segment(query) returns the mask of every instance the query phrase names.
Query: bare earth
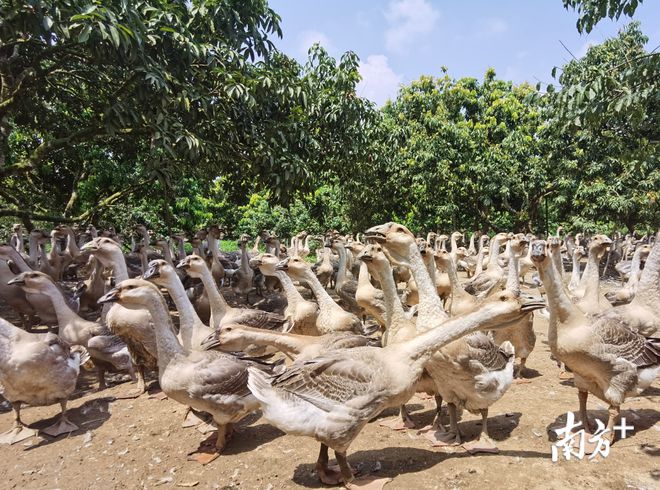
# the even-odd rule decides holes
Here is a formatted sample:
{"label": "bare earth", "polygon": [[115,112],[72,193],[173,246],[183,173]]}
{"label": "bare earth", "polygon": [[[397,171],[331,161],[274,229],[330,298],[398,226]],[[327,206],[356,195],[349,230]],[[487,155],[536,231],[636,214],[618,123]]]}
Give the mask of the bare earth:
{"label": "bare earth", "polygon": [[[187,460],[187,454],[195,450],[207,436],[192,428],[181,428],[185,408],[169,399],[162,400],[144,395],[136,399],[118,399],[135,386],[122,382],[102,392],[94,392],[95,377],[88,373],[81,377],[79,389],[70,403],[70,417],[82,430],[57,438],[35,437],[11,446],[0,446],[0,474],[2,488],[53,489],[185,487],[230,489],[323,488],[313,472],[319,446],[313,439],[288,436],[271,426],[257,414],[243,421],[223,455],[206,466]],[[660,488],[660,380],[656,381],[643,395],[626,401],[622,414],[635,429],[632,435],[615,443],[607,459],[551,462],[550,428],[561,426],[567,410],[577,410],[577,392],[570,381],[561,381],[546,342],[547,322],[537,314],[535,322],[538,343],[527,364],[531,372],[531,383],[514,385],[490,411],[489,428],[500,449],[500,454],[471,456],[460,447],[448,449],[435,448],[415,430],[396,432],[380,426],[377,420],[367,425],[349,450],[349,461],[362,472],[393,479],[384,489],[505,488],[605,488],[609,489]],[[23,421],[35,428],[45,428],[59,412],[59,406],[26,408],[22,411]],[[433,401],[414,397],[410,403],[414,420],[421,426],[429,424],[433,416]],[[475,437],[480,417],[464,412],[460,426],[467,441]],[[589,397],[590,415],[606,421],[607,407],[597,399]],[[0,433],[11,428],[13,416],[5,403],[0,414]],[[396,411],[391,408],[380,419],[393,417]]]}

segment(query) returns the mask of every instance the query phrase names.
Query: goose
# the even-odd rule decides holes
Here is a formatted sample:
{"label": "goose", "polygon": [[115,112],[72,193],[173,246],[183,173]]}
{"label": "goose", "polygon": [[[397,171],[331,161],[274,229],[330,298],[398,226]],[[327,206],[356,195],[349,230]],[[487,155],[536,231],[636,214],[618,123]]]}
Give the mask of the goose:
{"label": "goose", "polygon": [[450,253],[446,251],[440,250],[434,253],[435,262],[442,271],[449,275],[451,287],[451,296],[448,304],[448,310],[453,317],[473,310],[479,301],[476,297],[470,294],[464,289],[459,280],[456,268],[456,264],[452,258]]}
{"label": "goose", "polygon": [[15,249],[18,253],[23,254],[25,253],[24,246],[24,240],[22,228],[22,225],[17,223],[12,226],[12,234],[10,240],[10,246]]}
{"label": "goose", "polygon": [[216,453],[221,453],[233,431],[231,426],[259,407],[257,401],[247,388],[247,368],[252,367],[255,371],[271,374],[275,365],[242,360],[234,356],[216,351],[191,350],[187,354],[176,338],[165,300],[156,286],[142,279],[128,279],[120,283],[100,299],[100,303],[116,303],[128,308],[147,309],[153,318],[157,343],[158,367],[158,379],[162,390],[169,398],[195,410],[210,414],[218,429],[216,444]]}
{"label": "goose", "polygon": [[314,302],[305,300],[300,293],[289,276],[283,271],[277,269],[277,264],[281,261],[272,254],[264,254],[259,255],[252,260],[253,264],[267,277],[276,277],[282,286],[286,296],[286,306],[284,312],[284,317],[291,323],[291,332],[306,335],[318,335],[319,333],[316,327],[316,320],[318,315],[319,309],[318,305]]}
{"label": "goose", "polygon": [[232,288],[235,294],[240,297],[240,296],[245,295],[245,300],[246,304],[249,304],[249,293],[253,287],[253,282],[254,272],[249,263],[250,259],[247,249],[247,244],[249,239],[248,235],[243,234],[238,241],[238,245],[241,251],[241,260],[239,269],[234,273],[234,280]]}
{"label": "goose", "polygon": [[183,284],[173,266],[167,261],[163,259],[158,259],[150,262],[146,271],[142,278],[166,289],[169,295],[174,302],[179,313],[179,332],[177,337],[183,348],[187,352],[194,350],[200,350],[202,343],[214,330],[205,325],[197,314],[185,291]]}
{"label": "goose", "polygon": [[[573,293],[576,291],[579,285],[581,276],[580,272],[580,261],[586,254],[585,248],[580,245],[577,245],[571,248],[572,266],[571,277],[568,286],[568,290]],[[531,249],[529,253],[531,254]]]}
{"label": "goose", "polygon": [[199,256],[193,254],[188,256],[178,264],[177,268],[185,270],[189,276],[201,279],[210,302],[211,312],[210,326],[214,329],[221,328],[224,324],[236,323],[259,328],[264,328],[272,330],[286,330],[289,326],[287,321],[282,316],[260,310],[243,308],[236,308],[229,306],[217,287],[214,278],[205,261]]}
{"label": "goose", "polygon": [[126,371],[134,378],[133,368],[127,347],[117,335],[112,335],[106,327],[98,323],[86,320],[81,317],[67,304],[61,291],[49,275],[36,271],[21,273],[8,283],[20,286],[27,293],[46,296],[52,304],[56,314],[59,326],[58,337],[69,346],[80,345],[86,347],[89,354],[97,370],[99,384],[98,391],[106,389],[105,376],[105,371]]}
{"label": "goose", "polygon": [[[118,304],[114,304],[104,308],[106,324],[112,333],[119,336],[126,344],[134,364],[137,369],[137,389],[132,391],[126,396],[138,396],[146,392],[145,370],[157,371],[157,361],[156,342],[153,323],[147,310],[127,309]],[[118,243],[108,237],[97,237],[84,245],[80,250],[89,252],[106,267],[112,269],[116,283],[129,278],[125,258]]]}
{"label": "goose", "polygon": [[658,313],[658,306],[660,302],[660,261],[660,231],[658,233],[639,280],[635,296],[629,304],[618,306],[606,311],[605,315],[624,323],[631,329],[647,337],[656,336],[660,329],[660,317]]}
{"label": "goose", "polygon": [[309,287],[316,298],[319,306],[319,312],[316,321],[316,328],[320,334],[324,334],[342,331],[350,331],[360,334],[364,333],[361,320],[355,315],[345,310],[335,302],[321,284],[307,262],[298,257],[290,257],[279,262],[277,266],[277,270],[285,271],[292,279],[300,282]]}
{"label": "goose", "polygon": [[[249,366],[248,386],[261,405],[264,417],[271,423],[288,434],[312,437],[321,443],[316,468],[321,481],[327,484],[349,483],[355,478],[346,458],[347,449],[366,424],[386,408],[399,406],[409,399],[415,390],[415,384],[435,351],[462,336],[480,329],[494,328],[516,319],[531,309],[539,307],[539,303],[522,303],[510,293],[504,292],[483,304],[476,312],[448,321],[442,329],[433,329],[410,340],[391,344],[382,348],[364,347],[337,350],[307,361],[293,364],[281,374],[271,375]],[[341,475],[333,474],[328,467],[328,448],[334,449]]]}
{"label": "goose", "polygon": [[[381,284],[384,297],[385,313],[385,330],[381,339],[383,346],[412,339],[417,335],[417,328],[415,322],[410,315],[405,312],[398,295],[391,265],[380,245],[376,243],[372,243],[364,247],[358,257],[361,262],[367,266],[369,270]],[[434,382],[425,370],[415,386],[415,391],[435,395],[436,405],[436,416],[432,426],[436,427],[440,422],[442,400],[437,394]],[[402,430],[406,428],[414,428],[415,425],[408,413],[407,407],[404,403],[399,409],[399,418],[392,421],[381,422],[381,425],[397,430]]]}
{"label": "goose", "polygon": [[355,297],[358,305],[367,313],[374,317],[383,328],[386,324],[385,317],[385,310],[386,308],[383,291],[377,288],[372,284],[368,267],[366,263],[359,261],[359,270],[357,286]]}
{"label": "goose", "polygon": [[34,406],[45,406],[57,403],[61,404],[61,415],[56,423],[41,431],[53,437],[75,431],[78,427],[69,421],[66,415],[67,401],[75,389],[81,365],[86,363],[89,357],[84,347],[80,346],[69,347],[54,334],[36,334],[23,331],[0,317],[0,385],[3,395],[11,404],[15,414],[14,427],[0,436],[0,443],[12,444],[37,434],[24,426],[20,416],[20,411],[23,404]]}
{"label": "goose", "polygon": [[652,249],[652,246],[648,244],[642,244],[636,247],[632,260],[631,268],[627,284],[620,289],[608,292],[605,296],[608,301],[614,306],[616,306],[629,303],[633,299],[639,282],[640,276],[641,262],[646,260]]}
{"label": "goose", "polygon": [[648,339],[626,327],[624,323],[605,315],[596,318],[589,316],[571,301],[564,288],[558,272],[552,265],[547,243],[542,240],[532,242],[532,255],[546,290],[550,313],[548,340],[552,354],[574,373],[574,383],[578,390],[579,416],[584,428],[593,434],[594,426],[589,422],[587,414],[587,398],[590,393],[609,404],[607,432],[604,436],[612,442],[614,422],[620,413],[620,407],[627,396],[639,393],[649,386],[660,372],[660,342],[656,339]]}
{"label": "goose", "polygon": [[331,260],[332,256],[332,252],[330,248],[326,246],[322,252],[322,261],[318,266],[315,272],[319,282],[325,288],[329,287],[333,287],[332,282],[333,277],[334,273],[334,268]]}
{"label": "goose", "polygon": [[[463,445],[471,452],[496,452],[497,448],[488,435],[487,422],[489,406],[501,398],[513,381],[514,349],[508,341],[497,347],[485,333],[476,333],[451,344],[438,351],[426,368],[435,383],[439,395],[449,404],[450,432],[440,431],[427,435],[436,444],[451,442],[458,444],[462,442],[458,426],[458,409],[463,406],[471,412],[482,414],[482,426],[477,440]],[[395,261],[408,265],[419,286],[420,298],[417,323],[418,332],[443,327],[448,317],[442,306],[442,302],[435,292],[427,269],[416,245],[414,236],[405,226],[392,222],[371,228],[366,232],[371,239],[379,241]],[[492,253],[496,254],[498,248],[493,248]]]}
{"label": "goose", "polygon": [[506,233],[499,233],[492,238],[490,245],[488,268],[484,271],[478,274],[475,273],[474,277],[465,283],[464,287],[467,292],[476,296],[482,297],[486,296],[503,280],[504,272],[498,261],[499,250],[502,243],[510,240],[511,236]]}
{"label": "goose", "polygon": [[585,312],[591,314],[601,313],[611,306],[599,292],[599,281],[600,277],[599,268],[599,264],[612,242],[606,235],[594,235],[591,240],[588,246],[588,257],[587,264],[583,273],[578,287],[574,292],[576,299],[576,304]]}
{"label": "goose", "polygon": [[352,277],[349,277],[349,272],[348,255],[346,251],[344,241],[340,239],[333,239],[329,244],[334,251],[339,255],[339,267],[335,282],[335,291],[347,309],[357,315],[362,314],[362,309],[358,304],[356,299],[357,283]]}
{"label": "goose", "polygon": [[[531,313],[509,327],[497,330],[492,332],[494,342],[498,345],[503,345],[506,341],[510,342],[514,349],[516,356],[520,358],[520,363],[517,369],[514,369],[514,377],[518,380],[515,382],[525,382],[524,377],[527,359],[533,350],[536,342],[536,337],[533,327],[534,314]],[[522,235],[512,239],[509,243],[509,249],[508,272],[506,288],[517,296],[521,294],[519,282],[518,255],[522,253],[528,243],[527,239]]]}

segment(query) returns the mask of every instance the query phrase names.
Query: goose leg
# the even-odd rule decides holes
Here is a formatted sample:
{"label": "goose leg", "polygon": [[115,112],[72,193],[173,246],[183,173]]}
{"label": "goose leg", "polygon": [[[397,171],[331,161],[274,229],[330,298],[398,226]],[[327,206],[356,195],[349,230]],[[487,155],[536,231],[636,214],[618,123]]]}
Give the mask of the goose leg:
{"label": "goose leg", "polygon": [[354,478],[353,472],[349,465],[347,461],[345,452],[341,452],[335,451],[335,455],[341,472],[342,480],[345,484],[351,482]]}
{"label": "goose leg", "polygon": [[338,485],[342,480],[342,476],[340,472],[329,468],[328,464],[329,460],[329,456],[328,453],[329,447],[321,442],[319,454],[316,465],[316,470],[321,482],[327,485]]}
{"label": "goose leg", "polygon": [[97,367],[97,376],[99,384],[99,385],[96,391],[101,391],[107,388],[107,386],[105,380],[105,371],[106,370],[101,367]]}
{"label": "goose leg", "polygon": [[441,416],[441,409],[443,400],[441,395],[434,395],[436,406],[436,412],[434,420],[433,425],[432,424],[433,429],[445,431],[446,429],[442,423]]}
{"label": "goose leg", "polygon": [[613,430],[615,421],[619,417],[620,413],[620,407],[616,407],[611,405],[608,410],[609,416],[607,426],[607,430],[603,437],[607,438],[612,444],[614,440],[614,432]]}
{"label": "goose leg", "polygon": [[588,391],[578,391],[579,405],[579,417],[583,427],[588,433],[593,434],[595,430],[595,428],[589,420],[587,412],[587,405]]}
{"label": "goose leg", "polygon": [[[448,432],[441,423],[438,429],[429,431],[423,436],[430,440],[433,446],[444,446],[461,444],[461,439],[460,432],[458,428],[458,414],[456,405],[452,403],[447,403],[448,408],[450,423],[449,431]],[[433,430],[435,427],[435,423],[432,428]],[[437,416],[436,420],[440,418]]]}
{"label": "goose leg", "polygon": [[470,453],[485,452],[497,453],[499,451],[496,445],[489,436],[487,424],[488,416],[488,409],[481,409],[480,411],[482,418],[482,423],[480,432],[476,440],[463,445]]}
{"label": "goose leg", "polygon": [[20,416],[21,402],[16,402],[11,404],[15,414],[14,423],[12,428],[4,433],[0,434],[0,444],[13,444],[24,440],[30,437],[37,435],[37,431],[26,427],[21,420]]}
{"label": "goose leg", "polygon": [[60,400],[61,410],[61,414],[59,419],[56,423],[51,426],[46,428],[42,432],[53,437],[59,436],[59,435],[72,432],[79,429],[77,426],[69,421],[66,415],[66,410],[67,400]]}
{"label": "goose leg", "polygon": [[215,447],[217,453],[221,453],[223,451],[233,432],[233,428],[232,424],[226,424],[218,425],[217,435]]}

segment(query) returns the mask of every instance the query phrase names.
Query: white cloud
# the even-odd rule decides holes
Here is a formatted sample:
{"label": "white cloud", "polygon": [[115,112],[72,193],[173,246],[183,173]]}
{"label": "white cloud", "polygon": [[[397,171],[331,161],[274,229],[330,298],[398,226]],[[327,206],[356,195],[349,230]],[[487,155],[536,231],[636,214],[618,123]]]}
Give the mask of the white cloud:
{"label": "white cloud", "polygon": [[483,20],[482,26],[484,33],[492,35],[499,34],[508,31],[508,24],[501,18],[494,17]]}
{"label": "white cloud", "polygon": [[440,16],[440,12],[433,8],[433,7],[427,0],[394,0],[389,3],[388,9],[385,13],[385,17],[390,26],[386,32],[386,46],[388,50],[399,54],[405,52],[408,47],[420,34],[431,32]]}
{"label": "white cloud", "polygon": [[326,51],[331,52],[335,50],[335,48],[329,37],[322,32],[313,30],[304,30],[298,36],[298,49],[300,54],[306,56],[309,49],[314,43],[318,43],[326,49]]}
{"label": "white cloud", "polygon": [[369,55],[366,61],[360,61],[359,70],[362,78],[357,87],[357,94],[373,101],[381,107],[387,100],[395,97],[402,81],[402,76],[393,71],[388,62],[388,58],[384,55]]}

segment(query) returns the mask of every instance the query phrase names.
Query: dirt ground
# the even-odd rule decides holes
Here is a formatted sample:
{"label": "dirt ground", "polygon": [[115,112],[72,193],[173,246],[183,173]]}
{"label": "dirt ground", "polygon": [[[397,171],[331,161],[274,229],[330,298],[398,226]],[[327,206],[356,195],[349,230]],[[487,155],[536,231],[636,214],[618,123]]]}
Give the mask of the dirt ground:
{"label": "dirt ground", "polygon": [[[88,373],[81,377],[79,388],[70,403],[70,418],[81,430],[59,438],[37,437],[13,445],[0,447],[0,475],[2,488],[53,489],[185,487],[230,489],[323,488],[313,471],[319,445],[312,439],[288,436],[271,426],[256,413],[244,420],[223,454],[206,466],[187,460],[187,454],[195,450],[207,436],[192,428],[181,428],[186,408],[173,401],[144,395],[136,399],[119,399],[135,386],[128,382],[120,382],[102,392],[94,392],[95,377]],[[349,462],[361,472],[393,479],[384,489],[523,488],[604,488],[611,489],[660,488],[660,379],[642,395],[625,401],[622,413],[635,430],[628,438],[616,441],[607,459],[551,462],[550,428],[562,426],[568,410],[577,410],[577,392],[570,382],[558,379],[559,369],[551,359],[547,342],[547,321],[537,314],[535,321],[537,344],[528,361],[531,383],[515,384],[490,410],[489,429],[500,450],[499,454],[470,455],[461,448],[435,448],[415,430],[396,432],[378,425],[381,419],[394,417],[396,410],[390,409],[366,426],[349,450]],[[45,428],[59,412],[59,406],[22,409],[23,421],[35,428]],[[419,426],[430,424],[433,416],[433,401],[415,397],[410,402],[412,417]],[[480,417],[464,412],[460,426],[466,440],[476,437]],[[590,414],[606,421],[606,405],[590,396],[588,405]],[[0,412],[0,432],[10,429],[13,417],[5,403]]]}

